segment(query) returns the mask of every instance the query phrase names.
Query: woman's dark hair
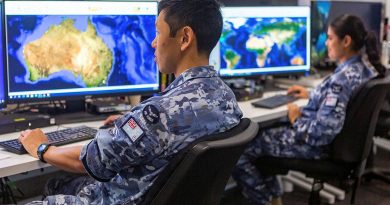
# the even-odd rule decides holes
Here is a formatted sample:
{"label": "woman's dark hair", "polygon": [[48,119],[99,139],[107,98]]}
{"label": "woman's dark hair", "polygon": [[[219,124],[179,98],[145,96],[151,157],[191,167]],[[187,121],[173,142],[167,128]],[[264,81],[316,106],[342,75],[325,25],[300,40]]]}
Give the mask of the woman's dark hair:
{"label": "woman's dark hair", "polygon": [[188,26],[192,28],[195,34],[197,41],[197,48],[200,53],[205,53],[209,55],[217,43],[220,37],[222,30],[222,15],[220,9],[220,4],[215,0],[163,0],[159,2],[158,9],[159,14],[163,9],[165,13],[165,20],[169,26],[170,30],[170,36],[172,37],[176,36],[177,31],[184,26]]}
{"label": "woman's dark hair", "polygon": [[380,75],[384,75],[386,68],[381,64],[378,46],[378,41],[374,32],[371,31],[367,32],[362,21],[359,17],[353,15],[345,14],[338,17],[331,22],[330,26],[336,35],[342,40],[347,34],[351,37],[352,41],[352,49],[357,52],[365,46],[367,56],[369,61],[373,65]]}

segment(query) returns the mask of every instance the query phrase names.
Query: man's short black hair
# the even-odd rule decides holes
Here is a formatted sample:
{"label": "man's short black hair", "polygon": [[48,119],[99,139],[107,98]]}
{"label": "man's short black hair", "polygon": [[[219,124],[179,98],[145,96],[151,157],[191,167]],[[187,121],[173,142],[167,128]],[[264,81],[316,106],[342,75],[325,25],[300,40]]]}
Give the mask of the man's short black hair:
{"label": "man's short black hair", "polygon": [[220,9],[220,4],[215,0],[162,0],[158,6],[158,13],[164,10],[165,14],[165,20],[169,26],[170,30],[170,36],[175,37],[178,30],[182,27],[187,26],[191,27],[195,34],[197,39],[197,48],[200,53],[205,53],[209,55],[214,47],[217,43],[220,37],[222,30],[222,17]]}

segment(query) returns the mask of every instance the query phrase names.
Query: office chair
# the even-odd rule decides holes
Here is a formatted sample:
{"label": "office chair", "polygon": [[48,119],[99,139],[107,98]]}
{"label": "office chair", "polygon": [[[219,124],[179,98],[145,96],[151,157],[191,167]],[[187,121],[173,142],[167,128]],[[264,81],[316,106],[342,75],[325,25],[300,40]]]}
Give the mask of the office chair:
{"label": "office chair", "polygon": [[362,177],[363,181],[369,182],[373,179],[380,180],[390,185],[390,169],[380,169],[374,166],[374,148],[379,147],[384,149],[390,152],[390,137],[389,139],[390,133],[390,93],[388,93],[384,104],[381,109],[375,131],[374,138],[374,144],[370,154],[367,161],[366,169]]}
{"label": "office chair", "polygon": [[247,145],[256,135],[258,131],[258,125],[245,117],[237,126],[225,132],[202,138],[192,143],[186,150],[182,150],[179,154],[175,156],[164,170],[159,175],[146,195],[143,205],[219,205],[222,193],[234,166]]}
{"label": "office chair", "polygon": [[324,180],[335,179],[342,181],[350,182],[352,186],[351,204],[354,203],[356,191],[363,173],[368,155],[370,151],[376,124],[378,119],[378,115],[386,95],[390,89],[390,76],[383,78],[379,78],[371,80],[360,87],[355,95],[353,95],[348,105],[345,122],[341,131],[330,145],[330,158],[317,160],[309,159],[282,158],[265,156],[257,159],[256,166],[262,173],[275,175],[278,174],[286,174],[291,170],[302,172],[308,177],[314,178],[312,185],[312,189],[309,200],[309,205],[320,204],[320,191],[322,191]]}

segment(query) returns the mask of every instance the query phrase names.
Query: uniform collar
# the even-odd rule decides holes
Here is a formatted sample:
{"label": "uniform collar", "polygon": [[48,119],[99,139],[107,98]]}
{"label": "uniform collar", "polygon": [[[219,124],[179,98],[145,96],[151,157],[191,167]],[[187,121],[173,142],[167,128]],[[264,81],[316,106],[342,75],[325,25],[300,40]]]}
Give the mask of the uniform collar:
{"label": "uniform collar", "polygon": [[195,67],[188,69],[181,74],[165,89],[164,93],[184,83],[185,82],[195,78],[208,78],[217,76],[216,72],[213,67],[214,66],[202,66],[198,67]]}
{"label": "uniform collar", "polygon": [[361,61],[361,57],[358,55],[356,56],[354,56],[345,61],[345,62],[338,65],[335,71],[335,73],[342,71],[346,66],[358,61]]}

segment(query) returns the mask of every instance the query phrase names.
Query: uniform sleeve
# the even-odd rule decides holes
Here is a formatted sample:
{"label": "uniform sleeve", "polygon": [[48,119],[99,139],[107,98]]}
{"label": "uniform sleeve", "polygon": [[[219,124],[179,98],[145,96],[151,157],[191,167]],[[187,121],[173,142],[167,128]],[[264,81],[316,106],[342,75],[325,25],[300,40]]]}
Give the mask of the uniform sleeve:
{"label": "uniform sleeve", "polygon": [[322,94],[321,101],[318,102],[319,106],[317,112],[315,112],[314,116],[298,118],[294,125],[296,132],[296,139],[305,141],[308,144],[315,146],[327,145],[331,143],[336,135],[340,132],[343,126],[345,118],[346,110],[350,96],[352,95],[353,87],[353,82],[347,79],[344,75],[341,75],[336,78],[331,80],[326,90]]}
{"label": "uniform sleeve", "polygon": [[[152,133],[157,133],[153,130],[161,126],[161,122],[157,121],[152,123],[148,123],[149,121],[145,120],[145,115],[142,114],[144,109],[147,105],[140,105],[127,114],[115,121],[115,128],[99,130],[94,140],[83,147],[80,158],[87,172],[94,178],[99,181],[108,181],[122,170],[130,168],[134,166],[140,165],[144,162],[155,156],[154,151],[158,145],[158,141]],[[154,114],[160,111],[158,107],[152,107],[157,109]],[[156,114],[153,118],[148,119],[156,119]]]}

